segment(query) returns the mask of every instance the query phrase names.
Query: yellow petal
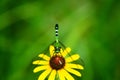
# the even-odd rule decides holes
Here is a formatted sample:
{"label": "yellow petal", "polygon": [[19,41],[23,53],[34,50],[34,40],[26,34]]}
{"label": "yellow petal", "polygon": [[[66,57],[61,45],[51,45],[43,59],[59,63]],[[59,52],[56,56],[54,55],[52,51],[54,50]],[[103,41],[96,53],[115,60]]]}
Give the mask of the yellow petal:
{"label": "yellow petal", "polygon": [[64,73],[63,74],[62,70],[58,70],[58,73],[60,80],[65,80]]}
{"label": "yellow petal", "polygon": [[46,65],[47,66],[40,66],[36,67],[33,71],[35,73],[41,71],[41,70],[50,69],[50,66]]}
{"label": "yellow petal", "polygon": [[52,55],[53,57],[53,54],[55,50],[54,46],[50,45],[49,49],[51,57]]}
{"label": "yellow petal", "polygon": [[71,56],[67,58],[66,57],[66,62],[71,62],[79,59],[81,57],[77,54],[75,54]]}
{"label": "yellow petal", "polygon": [[71,48],[67,47],[64,51],[63,53],[62,51],[62,56],[65,57],[71,50]]}
{"label": "yellow petal", "polygon": [[77,71],[71,68],[66,68],[64,69],[71,73],[81,77],[81,73],[80,73]]}
{"label": "yellow petal", "polygon": [[70,68],[80,69],[83,70],[85,68],[81,65],[77,64],[67,63],[65,66],[65,67]]}
{"label": "yellow petal", "polygon": [[[74,80],[74,79],[66,70],[62,69],[61,71],[62,75],[64,75],[65,76],[67,80]],[[62,79],[61,78],[61,80],[62,80]]]}
{"label": "yellow petal", "polygon": [[49,64],[49,61],[37,60],[32,62],[34,63],[32,64],[41,65],[45,65]]}
{"label": "yellow petal", "polygon": [[48,79],[49,80],[54,80],[54,78],[55,80],[56,70],[52,70],[52,71]]}
{"label": "yellow petal", "polygon": [[41,74],[40,75],[38,79],[39,80],[45,80],[45,79],[49,74],[51,72],[51,68],[46,70]]}
{"label": "yellow petal", "polygon": [[63,49],[61,47],[60,52],[61,53],[63,53]]}
{"label": "yellow petal", "polygon": [[42,54],[37,55],[45,60],[48,60],[46,61],[50,60],[50,57],[46,56],[48,55]]}

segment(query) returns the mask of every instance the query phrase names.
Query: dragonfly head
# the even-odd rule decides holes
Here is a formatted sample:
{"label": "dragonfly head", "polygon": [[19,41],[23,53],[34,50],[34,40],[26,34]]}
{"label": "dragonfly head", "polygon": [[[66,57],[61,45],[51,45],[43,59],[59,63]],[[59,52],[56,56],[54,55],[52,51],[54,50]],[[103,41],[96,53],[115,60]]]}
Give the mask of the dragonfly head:
{"label": "dragonfly head", "polygon": [[59,53],[61,48],[62,47],[55,47],[55,53]]}

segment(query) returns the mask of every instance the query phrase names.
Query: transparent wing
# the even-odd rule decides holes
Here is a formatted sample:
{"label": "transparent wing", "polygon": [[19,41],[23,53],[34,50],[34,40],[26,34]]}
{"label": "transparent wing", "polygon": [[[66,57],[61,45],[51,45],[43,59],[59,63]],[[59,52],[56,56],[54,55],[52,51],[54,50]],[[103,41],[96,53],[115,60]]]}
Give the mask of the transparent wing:
{"label": "transparent wing", "polygon": [[[83,60],[79,57],[77,55],[79,54],[73,54],[75,53],[71,54],[72,53],[70,49],[71,48],[66,47],[64,44],[59,41],[60,53],[68,62],[67,63],[68,66],[69,64],[68,68],[64,69],[69,71],[68,72],[69,73],[76,79],[74,80],[79,80],[80,77],[79,77],[75,75],[71,72],[70,71],[75,71],[73,72],[77,73],[77,70],[81,75],[82,73],[82,67],[81,69],[78,67],[82,66],[84,69],[84,64]],[[49,65],[49,64],[45,62],[50,58],[51,58],[51,51],[55,54],[58,54],[56,53],[55,53],[55,49],[50,49],[51,45],[53,47],[55,47],[55,42],[56,44],[55,40],[52,44],[51,43],[49,47],[48,47],[42,52],[38,54],[37,53],[37,57],[36,55],[33,61],[33,64],[37,64],[34,66],[38,67],[36,66],[42,66],[43,64],[46,65],[44,64]],[[40,71],[39,74],[43,72],[44,71]],[[72,65],[72,69],[71,67]],[[69,68],[70,66],[70,70]]]}

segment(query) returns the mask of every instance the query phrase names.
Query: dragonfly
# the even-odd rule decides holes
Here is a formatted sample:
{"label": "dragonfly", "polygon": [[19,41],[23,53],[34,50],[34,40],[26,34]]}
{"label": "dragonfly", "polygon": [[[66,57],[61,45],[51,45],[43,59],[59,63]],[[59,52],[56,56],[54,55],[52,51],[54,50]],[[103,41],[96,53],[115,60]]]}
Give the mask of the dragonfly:
{"label": "dragonfly", "polygon": [[38,78],[38,80],[47,80],[45,79],[52,80],[73,80],[82,76],[82,73],[81,72],[84,68],[84,63],[83,61],[78,54],[72,54],[71,56],[71,48],[67,47],[60,41],[59,40],[59,32],[58,34],[59,29],[59,25],[57,23],[55,26],[55,41],[48,47],[50,48],[45,51],[48,51],[43,54],[42,53],[38,55],[39,59],[34,61],[33,62],[34,65],[38,65],[37,66],[33,71],[35,73],[41,71],[43,71]]}

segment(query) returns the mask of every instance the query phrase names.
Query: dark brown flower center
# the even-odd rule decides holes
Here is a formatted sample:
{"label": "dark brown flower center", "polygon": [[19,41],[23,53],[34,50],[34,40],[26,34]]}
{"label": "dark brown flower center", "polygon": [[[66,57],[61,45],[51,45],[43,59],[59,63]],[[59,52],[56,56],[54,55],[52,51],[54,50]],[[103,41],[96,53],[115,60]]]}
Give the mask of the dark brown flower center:
{"label": "dark brown flower center", "polygon": [[56,55],[54,56],[52,56],[50,60],[50,65],[52,69],[54,69],[58,70],[64,67],[65,65],[65,60],[62,56]]}

